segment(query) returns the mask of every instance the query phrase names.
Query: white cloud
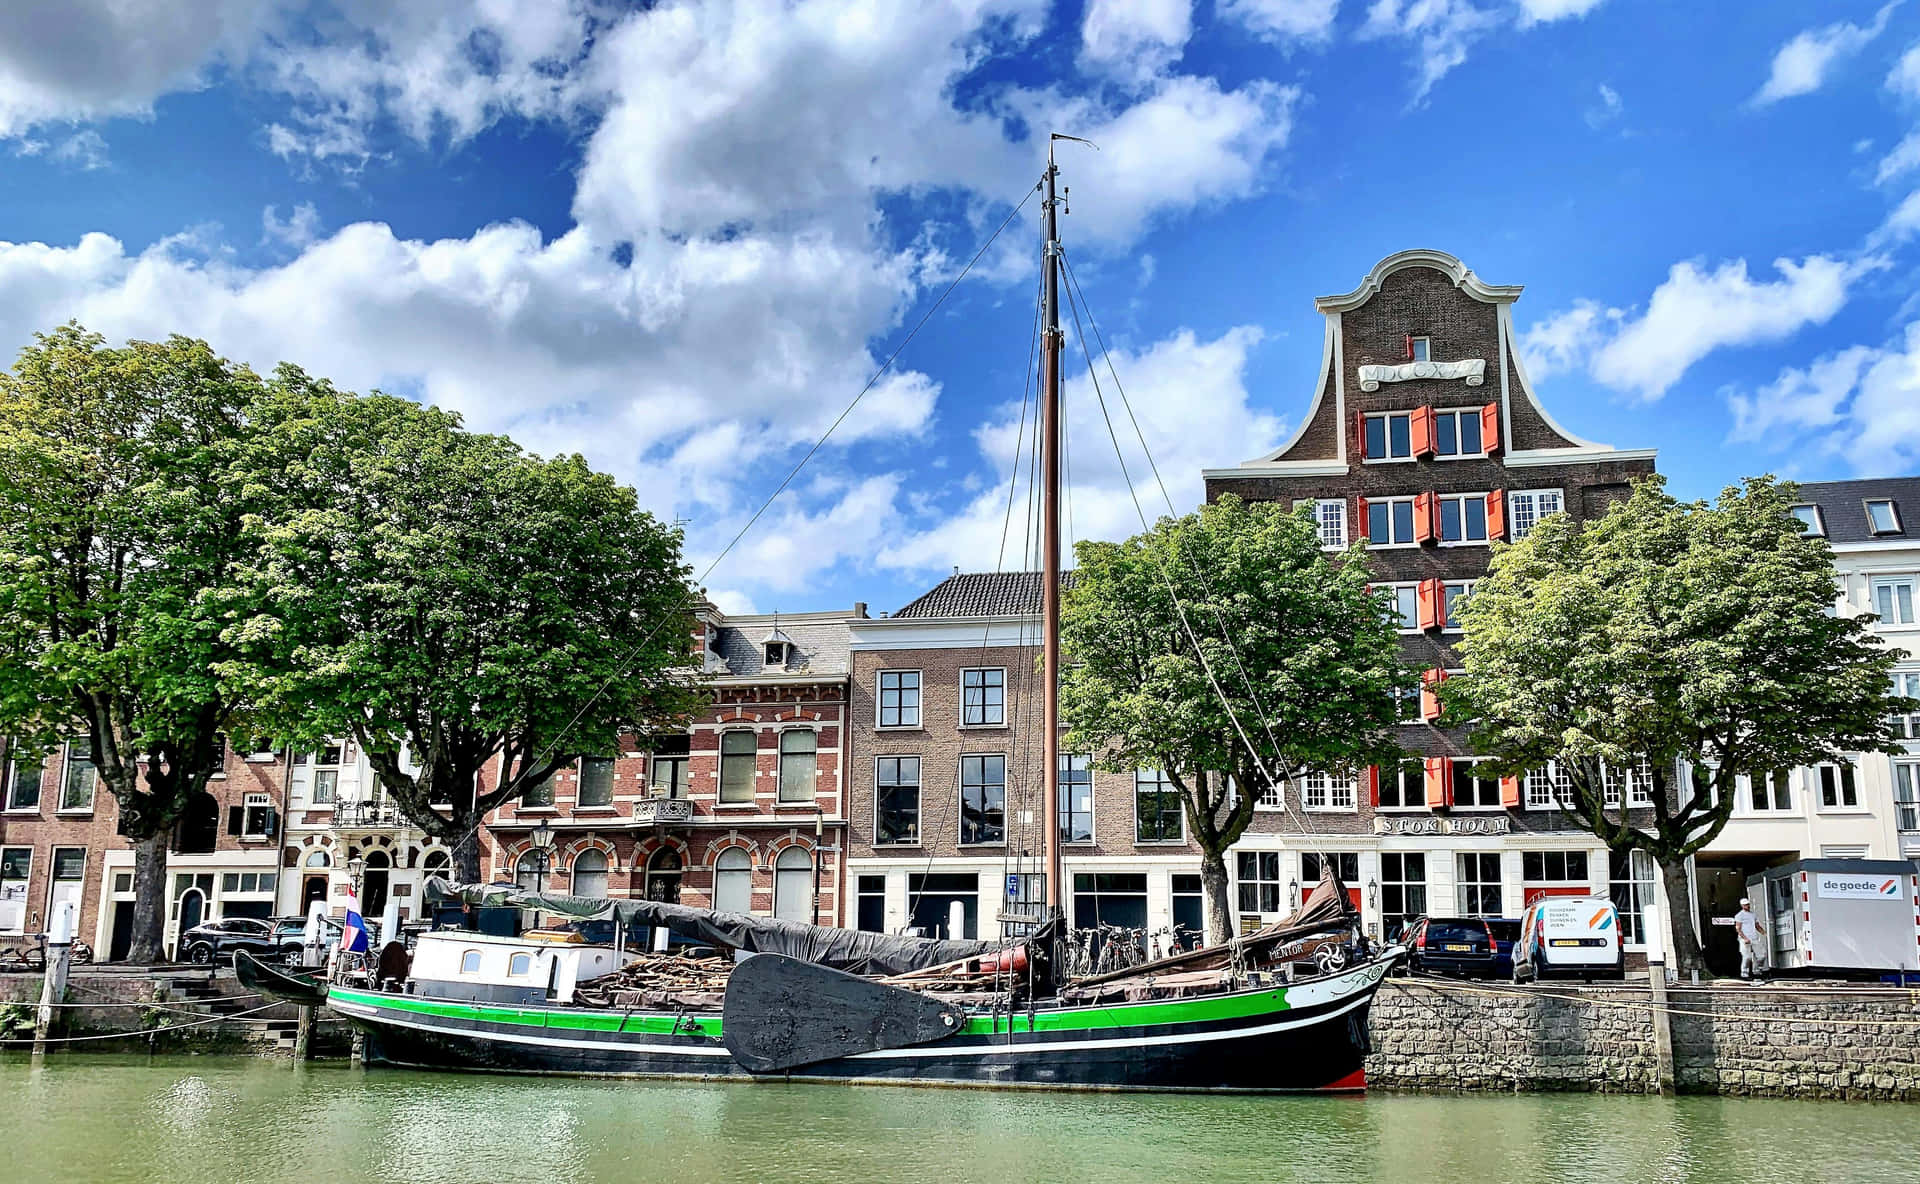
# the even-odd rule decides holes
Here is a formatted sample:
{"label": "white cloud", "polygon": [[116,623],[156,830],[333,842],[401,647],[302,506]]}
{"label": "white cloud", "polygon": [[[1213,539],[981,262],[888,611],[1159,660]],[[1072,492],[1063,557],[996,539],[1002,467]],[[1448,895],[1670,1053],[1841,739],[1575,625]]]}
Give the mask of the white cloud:
{"label": "white cloud", "polygon": [[1884,30],[1888,18],[1899,0],[1878,10],[1872,23],[1864,27],[1850,22],[1838,22],[1816,29],[1804,30],[1781,46],[1772,60],[1769,78],[1750,100],[1757,106],[1814,92],[1823,85],[1836,65],[1861,50]]}
{"label": "white cloud", "polygon": [[1532,378],[1585,367],[1596,381],[1649,401],[1662,397],[1695,363],[1717,349],[1780,340],[1809,325],[1825,323],[1845,304],[1850,283],[1885,263],[1872,255],[1850,262],[1816,254],[1798,262],[1783,258],[1774,262],[1779,279],[1754,281],[1744,259],[1725,262],[1708,272],[1698,260],[1675,263],[1639,314],[1585,300],[1528,328],[1520,337],[1524,361]]}
{"label": "white cloud", "polygon": [[1340,0],[1218,0],[1216,11],[1221,19],[1236,21],[1259,37],[1283,44],[1293,42],[1324,43],[1330,40]]}
{"label": "white cloud", "polygon": [[1920,189],[1908,194],[1887,216],[1869,239],[1869,245],[1878,246],[1902,243],[1912,238],[1920,229]]}
{"label": "white cloud", "polygon": [[1413,97],[1414,103],[1423,100],[1435,83],[1466,60],[1470,45],[1504,22],[1502,15],[1490,9],[1480,9],[1467,0],[1374,0],[1360,33],[1363,38],[1400,37],[1415,47],[1417,73]]}
{"label": "white cloud", "polygon": [[1877,167],[1875,184],[1883,184],[1905,174],[1920,166],[1920,130],[1908,134],[1882,158]]}
{"label": "white cloud", "polygon": [[1728,401],[1735,420],[1732,439],[1772,443],[1773,449],[1842,455],[1858,474],[1879,476],[1910,472],[1920,465],[1920,321],[1907,326],[1902,339],[1882,347],[1855,346],[1821,357],[1805,369],[1787,368],[1774,382],[1750,395],[1730,391]]}
{"label": "white cloud", "polygon": [[1779,340],[1810,324],[1824,323],[1846,302],[1848,285],[1864,267],[1817,254],[1797,263],[1785,257],[1774,262],[1779,279],[1752,281],[1745,259],[1726,262],[1709,272],[1694,261],[1677,262],[1650,298],[1644,316],[1627,321],[1591,358],[1591,372],[1598,381],[1649,400],[1660,398],[1696,362],[1718,348]]}
{"label": "white cloud", "polygon": [[186,5],[172,0],[8,0],[5,19],[0,21],[0,137],[19,135],[38,125],[146,113],[161,94],[202,85],[204,69],[215,60],[244,52],[273,15],[276,0],[201,0]]}
{"label": "white cloud", "polygon": [[1181,56],[1192,31],[1192,0],[1089,0],[1083,17],[1079,60],[1083,70],[1111,74],[1126,81],[1143,82],[1162,74]]}
{"label": "white cloud", "polygon": [[65,138],[48,153],[50,159],[87,172],[108,167],[108,146],[104,138],[95,130],[87,127]]}
{"label": "white cloud", "polygon": [[1619,94],[1607,84],[1601,83],[1598,87],[1598,103],[1584,111],[1584,119],[1590,128],[1597,131],[1619,118],[1623,111],[1623,102]]}
{"label": "white cloud", "polygon": [[263,240],[295,248],[304,248],[316,239],[319,226],[319,217],[316,207],[310,202],[298,203],[284,220],[278,217],[276,205],[267,205],[262,212]]}
{"label": "white cloud", "polygon": [[[1112,359],[1175,508],[1184,513],[1203,499],[1202,468],[1227,465],[1276,446],[1284,423],[1249,406],[1245,380],[1247,360],[1264,335],[1254,326],[1240,326],[1208,341],[1185,329],[1139,350],[1115,347]],[[1020,418],[1018,406],[1007,406],[974,434],[996,477],[959,512],[945,516],[883,549],[878,559],[882,566],[919,571],[940,571],[956,565],[977,571],[1000,555]],[[1077,345],[1069,341],[1065,423],[1072,480],[1067,503],[1075,538],[1118,538],[1139,532],[1140,523]],[[1150,522],[1168,512],[1165,503],[1102,362],[1100,379],[1139,502]],[[1023,538],[1028,511],[1024,464],[1002,567],[1015,568],[1025,565]],[[1031,447],[1032,421],[1029,417],[1027,448]]]}
{"label": "white cloud", "polygon": [[1519,0],[1520,11],[1519,24],[1523,28],[1539,23],[1548,23],[1564,19],[1583,17],[1599,5],[1603,0]]}
{"label": "white cloud", "polygon": [[1920,99],[1920,42],[1905,51],[1890,71],[1885,82],[1886,87],[1897,95],[1907,99]]}

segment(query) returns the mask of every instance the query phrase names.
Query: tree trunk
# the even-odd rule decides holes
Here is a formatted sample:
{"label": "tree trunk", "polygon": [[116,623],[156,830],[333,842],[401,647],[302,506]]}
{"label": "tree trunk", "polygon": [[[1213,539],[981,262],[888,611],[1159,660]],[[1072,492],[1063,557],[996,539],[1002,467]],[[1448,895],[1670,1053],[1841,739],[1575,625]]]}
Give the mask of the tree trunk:
{"label": "tree trunk", "polygon": [[152,964],[164,960],[164,934],[167,901],[166,892],[168,845],[169,834],[164,832],[134,842],[134,890],[132,934],[128,957],[131,963]]}
{"label": "tree trunk", "polygon": [[1223,945],[1231,939],[1231,912],[1228,899],[1229,883],[1223,852],[1203,851],[1201,862],[1201,874],[1206,922],[1206,944],[1210,946]]}
{"label": "tree trunk", "polygon": [[1697,929],[1698,920],[1694,903],[1695,894],[1684,858],[1676,861],[1659,861],[1673,937],[1672,963],[1679,975],[1686,976],[1697,969],[1703,976],[1708,973]]}
{"label": "tree trunk", "polygon": [[456,882],[467,884],[476,884],[482,882],[480,849],[477,819],[468,822],[461,836],[451,843],[451,871]]}

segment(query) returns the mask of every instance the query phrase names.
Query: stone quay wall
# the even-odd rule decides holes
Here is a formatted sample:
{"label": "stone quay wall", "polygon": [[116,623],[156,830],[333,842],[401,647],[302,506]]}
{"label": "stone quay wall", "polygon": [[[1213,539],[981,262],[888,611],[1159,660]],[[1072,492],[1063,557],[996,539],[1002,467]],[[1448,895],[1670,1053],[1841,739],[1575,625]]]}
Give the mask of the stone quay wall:
{"label": "stone quay wall", "polygon": [[[75,968],[69,975],[66,997],[56,1019],[55,1036],[80,1038],[70,1043],[54,1042],[54,1049],[118,1053],[158,1051],[285,1053],[292,1049],[299,1008],[250,995],[224,970],[210,978],[204,969],[189,973],[154,973],[116,966]],[[43,981],[41,973],[0,973],[0,1051],[20,1052],[29,1045]],[[344,1053],[347,1044],[342,1024],[322,1023],[316,1031],[316,1053]],[[115,1039],[91,1039],[115,1033],[135,1033]]]}
{"label": "stone quay wall", "polygon": [[[1372,1053],[1366,1062],[1369,1086],[1383,1089],[1440,1090],[1655,1092],[1658,1080],[1654,1016],[1647,987],[1590,987],[1556,984],[1537,987],[1389,978],[1376,997],[1371,1014]],[[1670,988],[1667,1003],[1677,1090],[1683,1093],[1920,1101],[1920,991],[1887,987],[1740,985]]]}

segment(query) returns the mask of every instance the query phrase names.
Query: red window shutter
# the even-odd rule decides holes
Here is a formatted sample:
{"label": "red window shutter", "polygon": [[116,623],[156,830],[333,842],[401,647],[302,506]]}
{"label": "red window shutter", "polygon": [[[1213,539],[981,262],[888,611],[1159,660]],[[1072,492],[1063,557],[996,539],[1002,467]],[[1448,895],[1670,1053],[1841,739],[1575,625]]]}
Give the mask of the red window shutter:
{"label": "red window shutter", "polygon": [[1366,417],[1364,412],[1356,411],[1353,416],[1353,451],[1363,462],[1367,457],[1365,423]]}
{"label": "red window shutter", "polygon": [[1354,502],[1354,521],[1349,533],[1349,538],[1356,538],[1367,536],[1369,532],[1368,513],[1368,500],[1363,497],[1355,497]]}
{"label": "red window shutter", "polygon": [[1414,534],[1416,542],[1422,544],[1433,543],[1438,540],[1438,532],[1437,498],[1436,494],[1429,492],[1416,495],[1414,506]]}
{"label": "red window shutter", "polygon": [[1508,532],[1504,490],[1493,490],[1486,495],[1486,511],[1487,533],[1489,540],[1505,540]]}
{"label": "red window shutter", "polygon": [[1491,403],[1481,407],[1481,440],[1484,452],[1489,455],[1500,454],[1503,450],[1502,439],[1500,433],[1499,404]]}
{"label": "red window shutter", "polygon": [[1435,451],[1435,413],[1432,407],[1421,407],[1414,410],[1410,416],[1411,452],[1416,457],[1431,456]]}
{"label": "red window shutter", "polygon": [[1369,766],[1365,772],[1364,778],[1366,786],[1366,790],[1370,806],[1377,809],[1379,805],[1380,781],[1380,768],[1376,766]]}
{"label": "red window shutter", "polygon": [[1431,809],[1450,808],[1453,802],[1452,767],[1447,757],[1429,757],[1424,760],[1424,777],[1427,806]]}
{"label": "red window shutter", "polygon": [[1414,360],[1414,337],[1410,334],[1404,336],[1405,358],[1408,362]]}
{"label": "red window shutter", "polygon": [[1519,808],[1522,803],[1520,778],[1516,775],[1501,777],[1499,783],[1502,806],[1508,808]]}
{"label": "red window shutter", "polygon": [[1440,668],[1431,668],[1422,673],[1421,710],[1422,719],[1427,722],[1432,722],[1438,719],[1442,712],[1442,706],[1437,695],[1437,686],[1447,678],[1446,672]]}
{"label": "red window shutter", "polygon": [[1437,579],[1428,579],[1420,582],[1417,589],[1418,626],[1423,632],[1440,628],[1444,621],[1444,595],[1441,581]]}

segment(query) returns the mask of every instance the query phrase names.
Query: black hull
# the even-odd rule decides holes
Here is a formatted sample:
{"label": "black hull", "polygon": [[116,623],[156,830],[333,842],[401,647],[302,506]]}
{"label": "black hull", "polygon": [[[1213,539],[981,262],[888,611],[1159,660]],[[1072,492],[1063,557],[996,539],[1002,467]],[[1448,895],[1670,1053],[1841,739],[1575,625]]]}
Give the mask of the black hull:
{"label": "black hull", "polygon": [[[1025,1031],[1018,1015],[1010,1034],[1004,1015],[989,1033],[983,1017],[964,1034],[938,1043],[847,1057],[778,1074],[750,1075],[722,1046],[712,1017],[607,1017],[624,1031],[596,1031],[559,1025],[584,1022],[579,1008],[503,1009],[453,1005],[363,992],[337,992],[330,1005],[367,1035],[370,1061],[424,1069],[571,1075],[931,1084],[986,1087],[1147,1090],[1344,1091],[1364,1089],[1368,1007],[1385,965],[1358,968],[1329,981],[1345,989],[1289,988],[1152,1008],[1126,1007],[1069,1009],[1056,1014],[1056,1023],[1081,1025],[1052,1031]],[[1168,1021],[1134,1024],[1101,1022],[1130,1014]],[[695,1021],[707,1031],[686,1030]]]}

